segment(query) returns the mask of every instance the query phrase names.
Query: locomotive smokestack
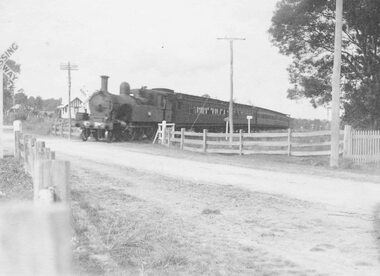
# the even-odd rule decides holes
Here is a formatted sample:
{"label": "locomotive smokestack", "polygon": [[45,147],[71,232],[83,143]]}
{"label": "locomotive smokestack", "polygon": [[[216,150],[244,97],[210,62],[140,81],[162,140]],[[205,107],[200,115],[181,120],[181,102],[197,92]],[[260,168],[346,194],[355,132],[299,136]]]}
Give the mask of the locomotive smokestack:
{"label": "locomotive smokestack", "polygon": [[101,91],[108,92],[108,80],[109,76],[102,75],[101,78]]}

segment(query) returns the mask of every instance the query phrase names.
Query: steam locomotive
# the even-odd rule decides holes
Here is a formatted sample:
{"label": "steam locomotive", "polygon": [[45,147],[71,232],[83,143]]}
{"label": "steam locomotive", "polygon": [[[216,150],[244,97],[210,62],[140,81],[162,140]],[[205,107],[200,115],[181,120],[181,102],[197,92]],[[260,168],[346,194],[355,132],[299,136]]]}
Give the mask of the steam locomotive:
{"label": "steam locomotive", "polygon": [[[203,129],[219,132],[224,131],[229,108],[229,102],[213,99],[207,96],[197,96],[175,92],[169,89],[163,88],[148,89],[144,86],[140,89],[130,89],[129,83],[121,82],[119,95],[111,94],[108,90],[108,76],[101,76],[101,89],[93,94],[89,99],[89,114],[79,114],[81,118],[77,118],[78,124],[81,128],[81,138],[85,141],[91,136],[97,139],[105,139],[110,142],[114,140],[138,140],[144,138],[153,138],[159,123],[165,120],[169,123],[175,123],[176,128],[184,128],[199,131]],[[248,126],[247,116],[250,116],[250,126],[252,130],[267,129],[284,129],[289,127],[290,119],[288,115],[267,109],[253,106],[234,103],[234,112],[233,117],[235,129],[247,130]]]}

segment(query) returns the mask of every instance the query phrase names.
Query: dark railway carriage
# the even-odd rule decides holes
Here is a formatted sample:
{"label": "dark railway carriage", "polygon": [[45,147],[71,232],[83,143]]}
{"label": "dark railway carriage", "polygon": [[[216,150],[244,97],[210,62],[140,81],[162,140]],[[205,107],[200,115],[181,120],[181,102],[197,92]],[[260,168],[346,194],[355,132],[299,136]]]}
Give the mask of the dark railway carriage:
{"label": "dark railway carriage", "polygon": [[[173,121],[178,128],[183,127],[193,129],[199,131],[205,128],[210,130],[221,131],[225,130],[226,121],[228,117],[229,109],[229,102],[219,100],[206,97],[202,97],[179,93],[175,93],[175,102],[173,105]],[[290,119],[288,115],[267,109],[246,105],[234,103],[233,111],[234,128],[247,130],[248,126],[248,121],[247,116],[253,116],[250,121],[251,129],[281,129],[288,128]]]}
{"label": "dark railway carriage", "polygon": [[[111,94],[108,90],[107,76],[102,76],[102,84],[101,89],[93,94],[89,100],[89,106],[90,114],[83,114],[78,124],[82,129],[81,138],[86,141],[90,135],[97,139],[105,138],[109,141],[116,140],[133,140],[153,136],[159,123],[164,120],[170,123],[175,123],[176,127],[201,131],[205,129],[212,131],[220,132],[225,130],[229,109],[229,102],[219,100],[208,97],[203,97],[180,93],[176,93],[172,90],[164,88],[147,89],[145,86],[140,89],[130,89],[129,84],[124,82],[120,86],[120,95]],[[247,116],[251,116],[250,124],[252,130],[267,129],[281,129],[288,128],[290,120],[288,115],[267,109],[235,103],[233,117],[235,129],[247,130],[248,126]],[[82,119],[90,117],[87,121]]]}

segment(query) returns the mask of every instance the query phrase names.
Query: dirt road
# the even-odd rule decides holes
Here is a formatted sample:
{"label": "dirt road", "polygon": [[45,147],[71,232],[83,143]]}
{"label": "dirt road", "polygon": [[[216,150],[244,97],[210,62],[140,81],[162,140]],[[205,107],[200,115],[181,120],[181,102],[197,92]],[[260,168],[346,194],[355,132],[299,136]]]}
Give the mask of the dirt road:
{"label": "dirt road", "polygon": [[[188,245],[182,254],[188,263],[196,263],[198,268],[190,273],[207,273],[224,275],[237,274],[276,275],[380,275],[378,226],[380,203],[380,186],[374,177],[361,182],[362,177],[349,174],[335,178],[329,173],[308,174],[307,170],[294,173],[283,170],[279,164],[267,169],[257,169],[231,164],[228,157],[199,156],[199,158],[181,153],[164,156],[160,147],[125,144],[112,144],[74,141],[70,142],[59,139],[44,138],[48,146],[55,150],[58,158],[70,160],[77,178],[85,177],[87,185],[77,181],[78,190],[90,192],[82,195],[100,203],[105,208],[117,203],[116,194],[122,194],[144,201],[144,213],[154,209],[162,212],[158,218],[155,211],[145,219],[152,220],[159,219],[174,236],[181,234],[181,242]],[[209,260],[214,260],[200,270],[202,261]],[[103,196],[108,192],[113,195],[108,197]]]}

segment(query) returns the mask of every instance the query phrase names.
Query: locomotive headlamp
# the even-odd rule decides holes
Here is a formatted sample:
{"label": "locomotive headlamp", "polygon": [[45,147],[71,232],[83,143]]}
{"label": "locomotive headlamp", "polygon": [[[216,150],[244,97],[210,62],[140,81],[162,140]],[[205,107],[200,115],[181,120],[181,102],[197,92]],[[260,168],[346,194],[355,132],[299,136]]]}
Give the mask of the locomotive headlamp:
{"label": "locomotive headlamp", "polygon": [[151,117],[152,114],[149,110],[148,115],[148,117]]}

